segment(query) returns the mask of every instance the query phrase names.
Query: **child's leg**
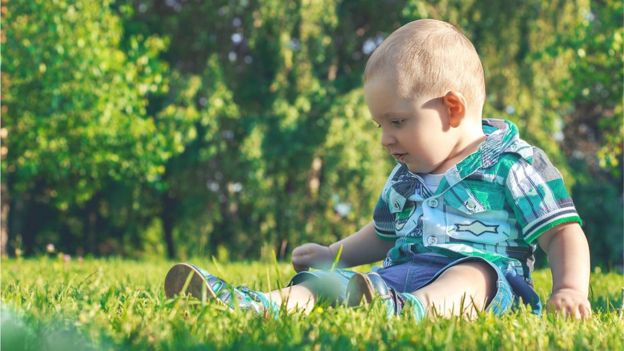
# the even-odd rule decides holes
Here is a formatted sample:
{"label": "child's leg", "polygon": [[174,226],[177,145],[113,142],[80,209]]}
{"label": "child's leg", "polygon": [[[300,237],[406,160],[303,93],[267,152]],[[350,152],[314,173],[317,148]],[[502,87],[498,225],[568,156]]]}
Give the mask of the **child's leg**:
{"label": "child's leg", "polygon": [[346,290],[349,279],[356,273],[352,271],[340,269],[333,271],[303,271],[296,274],[291,280],[286,288],[265,293],[265,294],[271,301],[279,306],[284,305],[288,312],[297,310],[307,314],[312,311],[316,303],[335,305],[343,304],[346,299]]}
{"label": "child's leg", "polygon": [[293,285],[282,289],[270,291],[265,294],[271,301],[279,306],[285,306],[288,312],[291,312],[297,310],[308,314],[313,308],[316,302],[316,297],[312,290],[304,284],[299,284],[297,285]]}
{"label": "child's leg", "polygon": [[312,310],[319,296],[330,301],[336,300],[343,301],[348,280],[355,272],[340,270],[333,272],[318,271],[314,272],[300,272],[294,277],[286,288],[265,293],[249,289],[245,287],[234,287],[223,280],[196,266],[186,263],[180,263],[175,265],[170,269],[165,278],[165,293],[168,299],[176,295],[187,293],[202,300],[208,298],[215,299],[230,307],[238,306],[245,309],[251,309],[257,312],[275,315],[283,304],[288,311],[299,310],[307,314]]}
{"label": "child's leg", "polygon": [[470,318],[476,317],[476,312],[484,310],[496,293],[496,289],[497,275],[495,270],[485,262],[473,261],[458,264],[447,269],[435,280],[429,284],[413,293],[425,305],[424,307],[429,311],[445,317],[456,316],[460,315]]}

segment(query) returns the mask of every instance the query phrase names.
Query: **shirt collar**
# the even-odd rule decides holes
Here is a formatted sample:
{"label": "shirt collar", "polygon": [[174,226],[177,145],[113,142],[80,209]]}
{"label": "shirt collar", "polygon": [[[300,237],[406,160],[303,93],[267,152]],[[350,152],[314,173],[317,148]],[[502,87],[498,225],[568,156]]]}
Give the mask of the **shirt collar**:
{"label": "shirt collar", "polygon": [[[530,145],[519,138],[518,129],[516,125],[510,121],[499,119],[483,119],[482,126],[486,138],[480,145],[478,150],[469,155],[453,167],[447,171],[436,192],[438,194],[445,191],[471,174],[482,168],[487,168],[496,164],[502,154],[510,152],[516,153],[526,160],[530,163],[532,162],[532,148]],[[402,164],[398,172],[395,174],[393,187],[397,192],[407,199],[411,195],[417,194],[426,198],[432,195],[425,185],[421,178],[408,170],[406,165]]]}
{"label": "shirt collar", "polygon": [[518,127],[512,122],[507,120],[497,119],[483,119],[482,126],[486,138],[475,152],[469,155],[453,167],[446,172],[445,178],[449,187],[454,185],[479,169],[491,167],[497,163],[502,154],[507,153],[515,153],[526,160],[530,163],[532,162],[532,147],[528,144],[519,138]]}

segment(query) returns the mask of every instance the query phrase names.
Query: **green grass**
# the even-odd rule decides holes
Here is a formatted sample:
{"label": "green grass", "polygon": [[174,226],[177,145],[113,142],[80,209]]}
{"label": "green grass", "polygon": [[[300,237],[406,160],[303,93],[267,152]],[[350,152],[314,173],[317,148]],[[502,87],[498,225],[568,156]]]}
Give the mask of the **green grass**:
{"label": "green grass", "polygon": [[[572,349],[623,350],[624,321],[621,309],[624,278],[621,274],[596,272],[592,276],[590,300],[594,309],[594,316],[588,321],[569,320],[550,313],[537,318],[526,311],[518,311],[498,318],[485,313],[473,322],[456,319],[433,319],[417,322],[408,317],[387,320],[379,307],[352,309],[343,307],[331,308],[318,308],[308,316],[298,314],[284,315],[276,320],[265,320],[240,311],[228,312],[215,303],[202,304],[192,299],[167,300],[164,296],[163,279],[172,262],[159,261],[93,260],[64,262],[49,257],[30,260],[1,260],[2,350],[82,350],[86,349],[193,350],[230,349],[234,350],[259,349],[280,350],[284,349],[335,350],[352,349],[381,350],[394,349],[497,350]],[[265,290],[286,284],[294,272],[288,264],[240,263],[222,264],[196,259],[195,263],[235,283]],[[550,273],[545,269],[534,274],[539,295],[545,300],[550,288]]]}

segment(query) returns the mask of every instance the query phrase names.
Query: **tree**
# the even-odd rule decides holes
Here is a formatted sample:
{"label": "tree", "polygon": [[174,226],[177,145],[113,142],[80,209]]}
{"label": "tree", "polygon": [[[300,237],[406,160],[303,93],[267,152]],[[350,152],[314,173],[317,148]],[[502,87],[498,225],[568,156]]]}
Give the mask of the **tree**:
{"label": "tree", "polygon": [[127,49],[121,47],[122,28],[119,19],[109,8],[110,2],[34,0],[10,3],[5,20],[6,40],[3,67],[3,123],[9,132],[6,141],[8,154],[2,166],[6,187],[3,200],[10,203],[8,219],[9,233],[21,236],[27,253],[32,253],[48,231],[56,240],[73,238],[82,240],[81,246],[89,252],[95,252],[102,214],[101,201],[106,183],[136,184],[157,182],[163,171],[163,162],[173,153],[165,142],[167,136],[159,133],[155,121],[146,114],[147,96],[162,90],[164,66],[155,58],[166,45],[158,37],[130,38]]}

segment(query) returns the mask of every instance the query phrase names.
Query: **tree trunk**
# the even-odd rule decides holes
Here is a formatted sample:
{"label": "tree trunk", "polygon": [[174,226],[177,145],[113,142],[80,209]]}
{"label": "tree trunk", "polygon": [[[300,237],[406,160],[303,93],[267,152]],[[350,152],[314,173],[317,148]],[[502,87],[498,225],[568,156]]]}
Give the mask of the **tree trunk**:
{"label": "tree trunk", "polygon": [[167,252],[167,256],[169,259],[173,259],[176,257],[176,253],[175,244],[173,236],[174,218],[174,212],[176,205],[176,201],[166,193],[163,197],[163,204],[161,216],[164,238],[166,244]]}
{"label": "tree trunk", "polygon": [[8,222],[9,220],[9,216],[12,200],[7,195],[7,188],[3,181],[0,187],[0,191],[3,201],[0,202],[0,256],[5,257],[9,255],[8,248],[9,226]]}
{"label": "tree trunk", "polygon": [[86,223],[85,228],[86,228],[83,240],[83,245],[86,252],[94,255],[98,254],[97,249],[97,235],[99,219],[98,209],[99,203],[100,205],[101,194],[96,192],[86,204],[85,203],[84,212]]}
{"label": "tree trunk", "polygon": [[45,187],[44,181],[38,179],[30,192],[24,197],[26,198],[24,210],[20,215],[20,219],[22,220],[21,232],[23,249],[25,255],[29,256],[34,254],[36,250],[36,237],[39,233],[42,226],[42,222],[47,219],[46,214],[46,204],[42,200]]}

